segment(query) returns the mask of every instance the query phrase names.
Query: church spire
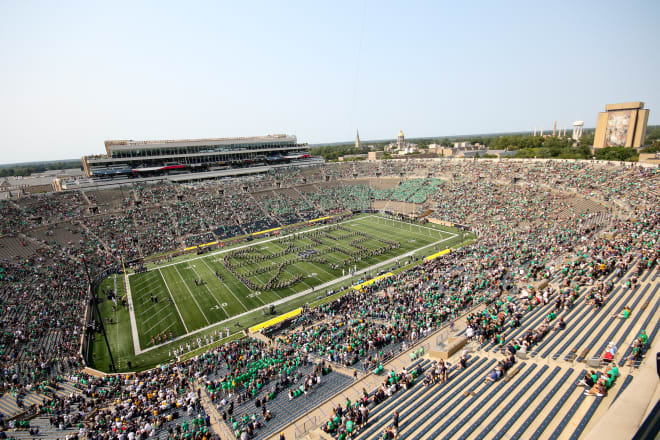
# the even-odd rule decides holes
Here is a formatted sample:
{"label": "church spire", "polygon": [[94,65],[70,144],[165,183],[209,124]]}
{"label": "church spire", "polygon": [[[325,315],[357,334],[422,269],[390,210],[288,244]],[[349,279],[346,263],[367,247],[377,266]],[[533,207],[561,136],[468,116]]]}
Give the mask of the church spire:
{"label": "church spire", "polygon": [[361,147],[359,135],[359,130],[358,128],[356,134],[355,147],[356,149],[360,149]]}

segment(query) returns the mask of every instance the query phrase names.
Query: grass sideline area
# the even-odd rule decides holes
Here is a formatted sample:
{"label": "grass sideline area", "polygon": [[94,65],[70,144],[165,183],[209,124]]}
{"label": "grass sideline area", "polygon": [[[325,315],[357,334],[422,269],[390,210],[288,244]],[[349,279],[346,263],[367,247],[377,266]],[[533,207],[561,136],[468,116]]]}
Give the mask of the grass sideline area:
{"label": "grass sideline area", "polygon": [[[347,288],[376,276],[383,271],[404,269],[421,263],[423,258],[450,247],[457,247],[472,239],[473,235],[440,225],[408,223],[372,214],[360,214],[340,223],[328,225],[317,224],[288,235],[262,238],[202,255],[189,254],[163,264],[150,264],[146,273],[128,274],[129,293],[125,291],[122,275],[114,275],[104,281],[98,289],[117,289],[118,297],[129,297],[130,307],[115,306],[111,300],[103,301],[100,306],[117,371],[139,371],[179,358],[187,358],[242,335],[242,330],[268,320],[263,310],[273,303],[277,314],[285,313],[307,304],[325,302],[345,293]],[[96,334],[92,347],[91,367],[109,372],[109,358],[102,335]]]}

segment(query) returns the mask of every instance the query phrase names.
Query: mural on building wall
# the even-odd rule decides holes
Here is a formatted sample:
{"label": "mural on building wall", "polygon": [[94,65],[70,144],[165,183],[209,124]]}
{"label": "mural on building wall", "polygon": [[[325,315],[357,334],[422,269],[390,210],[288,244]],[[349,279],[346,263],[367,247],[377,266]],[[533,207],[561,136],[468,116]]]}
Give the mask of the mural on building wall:
{"label": "mural on building wall", "polygon": [[616,146],[621,146],[625,145],[627,137],[630,122],[631,112],[627,110],[626,111],[612,112],[608,115],[608,120],[605,138],[606,144],[607,147]]}

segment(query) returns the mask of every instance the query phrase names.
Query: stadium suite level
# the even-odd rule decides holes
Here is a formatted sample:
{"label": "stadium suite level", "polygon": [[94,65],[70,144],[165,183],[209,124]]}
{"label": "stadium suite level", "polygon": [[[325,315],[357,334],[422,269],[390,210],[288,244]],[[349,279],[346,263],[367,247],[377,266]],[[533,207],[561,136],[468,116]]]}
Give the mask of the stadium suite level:
{"label": "stadium suite level", "polygon": [[105,141],[106,155],[83,156],[82,161],[86,176],[100,178],[118,176],[132,176],[139,177],[213,170],[231,167],[246,167],[262,165],[288,163],[304,163],[312,159],[305,144],[298,144],[295,136],[280,134],[252,137],[175,140],[138,141],[128,140],[113,140]]}

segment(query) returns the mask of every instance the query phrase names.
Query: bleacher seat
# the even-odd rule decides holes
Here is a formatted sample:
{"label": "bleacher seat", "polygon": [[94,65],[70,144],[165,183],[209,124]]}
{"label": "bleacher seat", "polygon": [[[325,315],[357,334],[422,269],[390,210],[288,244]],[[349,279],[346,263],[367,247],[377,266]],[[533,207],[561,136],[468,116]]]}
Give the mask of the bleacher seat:
{"label": "bleacher seat", "polygon": [[[488,409],[482,411],[481,416],[474,421],[470,426],[459,438],[463,440],[467,440],[471,435],[485,420],[489,416],[497,409],[508,396],[507,394],[502,394],[492,403]],[[499,414],[487,426],[491,429],[499,422],[500,418],[504,416],[517,401],[523,396],[527,389],[523,389],[518,392],[516,396],[510,399],[509,403],[502,408]],[[480,401],[478,406],[472,410],[469,414],[460,421],[451,432],[444,437],[450,438],[479,411],[483,409],[483,405],[489,400]],[[535,363],[530,368],[526,369],[524,373],[517,376],[515,381],[507,390],[510,395],[527,377],[535,368]],[[530,382],[535,383],[540,379],[549,367],[545,364],[535,375]]]}
{"label": "bleacher seat", "polygon": [[[578,409],[587,396],[581,392],[577,398],[571,406],[549,438],[549,440],[554,440],[558,439],[563,430],[567,425],[569,420],[571,420]],[[574,389],[570,391],[576,391]]]}
{"label": "bleacher seat", "polygon": [[468,384],[475,380],[480,381],[482,375],[495,364],[494,360],[488,361],[484,358],[471,365],[459,378],[454,378],[447,382],[435,386],[434,389],[442,389],[444,393],[439,393],[433,398],[429,400],[420,408],[415,408],[414,413],[412,408],[406,412],[401,413],[400,433],[408,426],[412,423],[416,422],[418,417],[433,407],[441,408],[447,404],[453,397],[452,392],[459,384]]}
{"label": "bleacher seat", "polygon": [[586,426],[602,401],[603,397],[596,396],[585,414],[580,421],[570,437],[570,440],[577,440],[580,436]]}
{"label": "bleacher seat", "polygon": [[[573,372],[573,368],[569,368],[559,381],[547,393],[544,398],[533,406],[534,410],[512,437],[513,438],[521,438],[522,433],[527,429],[543,410],[548,403],[556,394]],[[546,384],[543,381],[532,394],[520,407],[515,413],[506,417],[507,422],[496,434],[493,438],[498,440],[504,437],[506,433],[513,425],[527,408],[529,408],[541,393]],[[477,438],[482,440],[489,431],[489,430],[484,429]],[[554,376],[560,367],[556,367],[551,376]]]}
{"label": "bleacher seat", "polygon": [[[439,422],[446,417],[446,420],[430,434],[430,438],[438,438],[440,433],[446,429],[454,420],[456,416],[466,411],[472,404],[478,400],[483,399],[484,402],[488,402],[499,390],[505,386],[507,382],[503,378],[498,381],[493,383],[491,382],[485,384],[485,388],[488,387],[493,388],[485,397],[480,394],[471,395],[471,398],[449,417],[449,410],[454,408],[448,409],[441,413],[442,417],[438,416],[431,422],[431,426],[434,426]],[[460,405],[467,395],[462,395],[454,404],[454,406]],[[524,368],[526,364],[524,362],[517,365],[518,371]],[[469,392],[470,394],[482,383],[477,383],[477,386]],[[530,369],[534,369],[536,366],[534,363]]]}
{"label": "bleacher seat", "polygon": [[[539,426],[531,436],[530,438],[540,438],[545,430],[563,406],[568,399],[575,391],[575,387],[569,387],[550,411],[543,420]],[[582,378],[586,371],[586,370],[582,370],[578,377]],[[585,398],[584,394],[580,393],[580,398]]]}

